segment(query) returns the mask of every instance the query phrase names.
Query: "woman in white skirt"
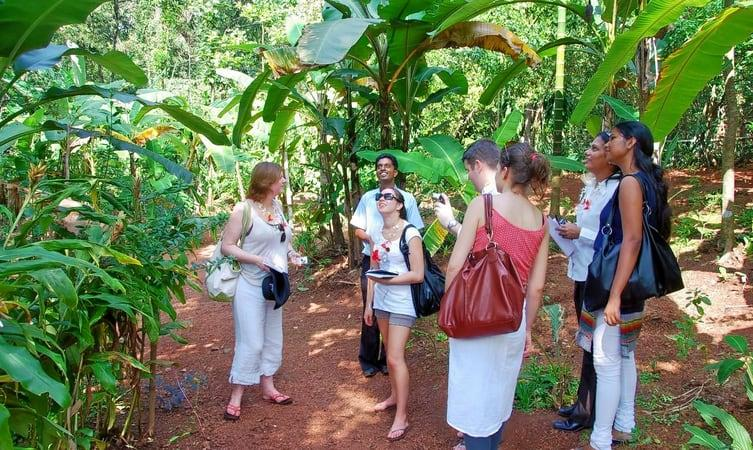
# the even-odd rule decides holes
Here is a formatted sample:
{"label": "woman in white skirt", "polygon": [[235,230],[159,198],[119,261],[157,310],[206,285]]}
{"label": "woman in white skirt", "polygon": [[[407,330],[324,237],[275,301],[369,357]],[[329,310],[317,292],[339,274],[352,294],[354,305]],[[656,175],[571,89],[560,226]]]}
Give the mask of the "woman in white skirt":
{"label": "woman in white skirt", "polygon": [[[493,240],[511,259],[527,289],[522,321],[518,330],[510,333],[472,338],[449,338],[448,406],[447,423],[464,434],[464,441],[455,448],[495,450],[501,440],[504,425],[511,415],[517,379],[525,348],[531,349],[530,333],[543,292],[548,252],[547,229],[543,214],[528,199],[527,194],[530,187],[542,189],[546,186],[550,167],[543,155],[535,152],[526,144],[516,144],[501,152],[500,171],[497,177],[497,185],[502,192],[492,197],[492,218]],[[489,244],[485,228],[484,198],[478,196],[470,204],[448,265],[446,280],[446,289],[460,272],[470,252],[483,250]]]}
{"label": "woman in white skirt", "polygon": [[[386,350],[391,392],[388,398],[374,406],[374,411],[382,411],[396,407],[395,418],[386,438],[391,442],[403,439],[409,428],[407,409],[409,386],[409,375],[405,357],[405,346],[410,334],[410,330],[416,320],[416,314],[412,299],[411,284],[423,282],[424,272],[423,243],[419,231],[407,222],[403,195],[396,189],[386,188],[377,194],[377,207],[383,218],[383,226],[378,230],[367,230],[374,242],[371,262],[370,266],[398,274],[391,278],[377,278],[366,273],[369,278],[364,320],[371,327],[375,316]],[[400,248],[400,241],[404,231],[409,253],[410,271]]]}
{"label": "woman in white skirt", "polygon": [[[262,399],[274,404],[283,405],[292,403],[292,399],[276,389],[273,377],[281,365],[283,340],[282,325],[282,308],[274,310],[275,302],[266,300],[262,293],[262,281],[269,273],[270,267],[282,272],[288,272],[288,259],[298,266],[302,257],[291,249],[292,233],[282,211],[282,205],[276,199],[286,183],[281,166],[270,162],[261,162],[254,167],[247,193],[247,199],[236,205],[225,228],[222,243],[222,254],[236,258],[241,264],[242,269],[233,303],[233,313],[235,337],[234,355],[229,380],[232,386],[231,396],[223,417],[228,420],[239,420],[242,395],[246,386],[261,384]],[[248,229],[242,229],[244,214],[250,218]],[[244,234],[242,249],[237,245]]]}

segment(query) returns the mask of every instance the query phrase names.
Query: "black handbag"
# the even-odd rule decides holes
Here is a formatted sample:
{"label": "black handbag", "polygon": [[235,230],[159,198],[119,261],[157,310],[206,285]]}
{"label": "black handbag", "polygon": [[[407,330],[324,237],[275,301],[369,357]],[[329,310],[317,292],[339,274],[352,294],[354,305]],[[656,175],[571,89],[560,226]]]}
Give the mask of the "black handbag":
{"label": "black handbag", "polygon": [[[444,294],[445,276],[441,270],[433,261],[428,251],[422,241],[422,246],[424,258],[424,279],[423,283],[411,284],[412,299],[417,317],[423,317],[431,315],[439,311],[440,303]],[[409,251],[408,244],[405,239],[406,231],[410,228],[416,228],[409,223],[404,229],[400,240],[399,247],[409,271],[410,270]]]}
{"label": "black handbag", "polygon": [[[644,198],[643,214],[643,233],[639,257],[621,296],[621,309],[628,309],[632,306],[641,305],[644,300],[656,297],[660,297],[684,288],[680,269],[676,258],[669,245],[656,228],[649,223],[648,217],[651,212],[646,202],[646,189],[641,179],[636,177],[640,183]],[[614,195],[613,205],[606,222],[601,231],[604,236],[603,248],[596,252],[589,267],[585,287],[584,305],[588,311],[595,311],[604,308],[608,301],[618,262],[622,244],[614,242],[611,230],[615,211],[618,207],[619,186]]]}

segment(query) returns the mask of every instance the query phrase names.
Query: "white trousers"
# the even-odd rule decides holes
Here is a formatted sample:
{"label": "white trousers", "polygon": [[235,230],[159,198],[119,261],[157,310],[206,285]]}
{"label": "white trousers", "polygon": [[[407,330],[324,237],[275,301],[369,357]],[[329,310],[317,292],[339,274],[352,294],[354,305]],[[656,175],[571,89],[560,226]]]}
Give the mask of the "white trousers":
{"label": "white trousers", "polygon": [[595,421],[590,439],[590,445],[597,450],[612,450],[612,428],[622,432],[631,432],[635,426],[635,399],[637,380],[637,372],[634,352],[630,352],[629,357],[622,356],[620,341],[620,326],[608,326],[604,319],[604,313],[602,309],[596,313],[596,323],[593,335],[593,357],[594,365],[597,376],[595,410]]}
{"label": "white trousers", "polygon": [[283,337],[282,326],[282,308],[274,310],[275,303],[263,298],[261,287],[250,285],[243,277],[239,277],[235,298],[233,302],[233,313],[235,336],[235,342],[234,355],[229,380],[231,384],[248,385],[259,384],[261,375],[268,376],[274,375],[281,365]]}

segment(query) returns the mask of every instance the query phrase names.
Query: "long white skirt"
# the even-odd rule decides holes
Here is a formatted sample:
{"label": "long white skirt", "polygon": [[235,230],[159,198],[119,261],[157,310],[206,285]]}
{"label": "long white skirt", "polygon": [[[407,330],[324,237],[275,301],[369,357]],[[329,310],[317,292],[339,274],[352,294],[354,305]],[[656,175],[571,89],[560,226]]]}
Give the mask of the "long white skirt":
{"label": "long white skirt", "polygon": [[449,338],[449,363],[447,423],[455,429],[473,437],[485,437],[494,434],[511,415],[518,375],[521,366],[525,344],[525,316],[523,318],[520,328],[512,333],[465,339]]}
{"label": "long white skirt", "polygon": [[233,360],[229,378],[230,383],[242,385],[250,385],[259,384],[261,375],[268,376],[274,375],[281,366],[283,337],[282,326],[282,308],[273,310],[275,303],[263,298],[261,287],[249,284],[243,277],[239,277],[235,298],[233,302],[233,313],[235,336],[235,346]]}

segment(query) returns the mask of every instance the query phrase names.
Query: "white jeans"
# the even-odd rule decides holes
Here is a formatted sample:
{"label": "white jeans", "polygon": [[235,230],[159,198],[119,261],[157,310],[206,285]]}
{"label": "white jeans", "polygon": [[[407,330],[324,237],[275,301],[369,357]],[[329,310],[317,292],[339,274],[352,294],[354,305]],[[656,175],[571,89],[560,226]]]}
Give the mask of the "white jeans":
{"label": "white jeans", "polygon": [[261,287],[250,285],[243,277],[239,277],[238,285],[233,303],[233,314],[235,334],[235,344],[234,355],[229,380],[231,384],[248,385],[259,384],[261,375],[268,376],[274,375],[281,365],[283,340],[282,323],[282,308],[274,310],[275,302],[264,299]]}
{"label": "white jeans", "polygon": [[629,356],[623,357],[621,351],[619,326],[610,326],[605,323],[603,310],[596,313],[596,323],[593,335],[593,359],[597,378],[595,408],[595,421],[590,439],[590,445],[597,450],[611,450],[612,436],[612,428],[622,432],[631,432],[635,426],[635,397],[637,381],[637,373],[634,352],[630,352]]}

